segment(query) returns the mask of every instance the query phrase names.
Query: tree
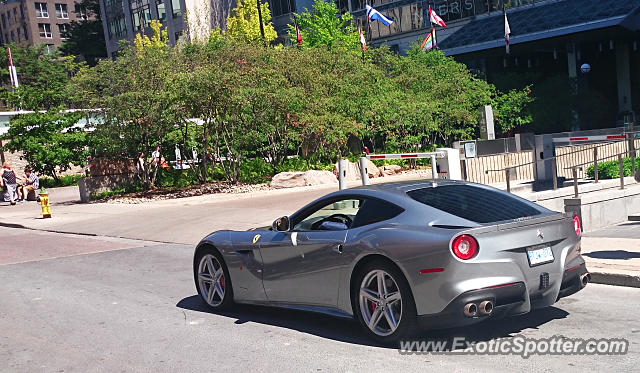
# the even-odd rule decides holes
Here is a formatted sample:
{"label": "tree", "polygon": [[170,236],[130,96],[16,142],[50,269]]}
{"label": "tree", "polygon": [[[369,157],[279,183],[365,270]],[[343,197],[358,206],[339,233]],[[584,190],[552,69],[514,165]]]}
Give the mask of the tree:
{"label": "tree", "polygon": [[20,84],[17,90],[4,88],[1,94],[8,105],[26,110],[37,110],[54,108],[68,103],[68,98],[65,92],[65,87],[70,77],[81,68],[84,64],[74,62],[73,57],[62,57],[56,53],[47,53],[45,45],[33,46],[29,45],[21,46],[10,44],[5,48],[0,46],[0,76],[5,87],[10,87],[10,80],[8,72],[8,55],[7,48],[11,48],[13,62],[16,67],[18,78]]}
{"label": "tree", "polygon": [[107,57],[106,46],[103,27],[100,12],[100,8],[98,0],[82,0],[78,5],[86,11],[87,18],[80,21],[73,21],[69,24],[66,39],[62,44],[59,51],[66,56],[74,56],[81,57],[90,66],[95,66],[100,59]]}
{"label": "tree", "polygon": [[[329,1],[315,0],[312,11],[305,9],[302,13],[295,15],[303,40],[303,46],[314,47],[325,46],[331,48],[337,45],[350,49],[357,49],[360,45],[359,37],[356,29],[352,22],[352,17],[350,13],[346,12],[341,15],[334,1]],[[297,44],[297,35],[295,26],[290,24],[288,31],[289,37],[293,44]]]}
{"label": "tree", "polygon": [[[258,14],[257,3],[255,0],[238,0],[237,7],[233,10],[231,15],[227,19],[227,33],[228,37],[234,40],[250,43],[253,42],[262,42],[262,38]],[[261,10],[266,43],[269,44],[277,38],[277,34],[271,22],[271,16],[268,4],[261,1]]]}
{"label": "tree", "polygon": [[79,105],[98,110],[103,122],[96,126],[90,137],[92,149],[96,154],[117,154],[121,156],[137,159],[137,155],[140,151],[147,157],[144,169],[139,175],[144,187],[153,189],[157,175],[157,168],[151,167],[149,156],[154,147],[160,143],[165,134],[176,128],[184,119],[183,101],[179,100],[180,94],[179,80],[175,78],[184,68],[180,49],[168,48],[166,32],[161,30],[160,22],[155,21],[150,24],[154,34],[151,38],[139,35],[135,40],[133,46],[124,50],[122,55],[115,61],[103,60],[94,68],[82,70],[72,81],[68,91]]}
{"label": "tree", "polygon": [[74,126],[83,116],[83,112],[65,112],[60,108],[54,108],[44,112],[38,112],[16,116],[11,120],[9,130],[2,139],[9,140],[2,149],[14,152],[21,151],[24,158],[32,169],[41,174],[46,175],[58,181],[58,174],[69,169],[72,164],[79,166],[84,164],[88,153],[86,149],[86,132]]}

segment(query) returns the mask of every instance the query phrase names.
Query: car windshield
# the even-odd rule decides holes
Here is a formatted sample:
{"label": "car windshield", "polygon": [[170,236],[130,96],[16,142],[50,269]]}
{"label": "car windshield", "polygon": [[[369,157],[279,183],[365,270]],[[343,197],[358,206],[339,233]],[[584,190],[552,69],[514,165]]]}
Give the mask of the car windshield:
{"label": "car windshield", "polygon": [[542,214],[540,210],[530,203],[508,194],[470,185],[444,185],[439,187],[424,188],[407,192],[412,199],[447,213],[478,223],[491,223],[529,217]]}

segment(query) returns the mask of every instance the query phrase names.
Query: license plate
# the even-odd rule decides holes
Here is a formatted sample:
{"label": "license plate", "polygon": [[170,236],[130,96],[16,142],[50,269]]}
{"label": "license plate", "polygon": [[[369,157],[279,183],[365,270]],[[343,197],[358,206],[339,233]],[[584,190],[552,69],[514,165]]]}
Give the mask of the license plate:
{"label": "license plate", "polygon": [[530,265],[531,266],[539,265],[544,263],[553,262],[554,259],[553,254],[551,247],[543,247],[545,248],[531,249],[527,250],[527,254]]}

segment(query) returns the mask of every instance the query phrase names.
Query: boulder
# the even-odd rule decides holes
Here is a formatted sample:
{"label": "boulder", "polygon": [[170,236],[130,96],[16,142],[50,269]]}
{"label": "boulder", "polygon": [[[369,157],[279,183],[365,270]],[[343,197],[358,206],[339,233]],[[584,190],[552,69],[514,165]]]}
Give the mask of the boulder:
{"label": "boulder", "polygon": [[366,160],[367,166],[368,175],[370,178],[374,178],[383,176],[381,172],[375,164],[369,159]]}
{"label": "boulder", "polygon": [[382,166],[378,168],[382,176],[389,176],[397,174],[402,172],[402,170],[401,166],[397,165],[385,165],[387,166]]}
{"label": "boulder", "polygon": [[333,173],[327,171],[310,170],[303,172],[281,172],[273,176],[270,186],[277,188],[286,188],[307,186],[338,183],[336,177]]}

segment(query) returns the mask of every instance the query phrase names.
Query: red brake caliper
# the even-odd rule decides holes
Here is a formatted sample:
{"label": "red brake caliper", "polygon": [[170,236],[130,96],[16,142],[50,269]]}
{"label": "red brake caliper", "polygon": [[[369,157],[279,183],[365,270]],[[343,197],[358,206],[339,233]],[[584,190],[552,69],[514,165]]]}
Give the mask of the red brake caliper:
{"label": "red brake caliper", "polygon": [[223,274],[220,279],[220,283],[223,291],[225,288],[225,278]]}

